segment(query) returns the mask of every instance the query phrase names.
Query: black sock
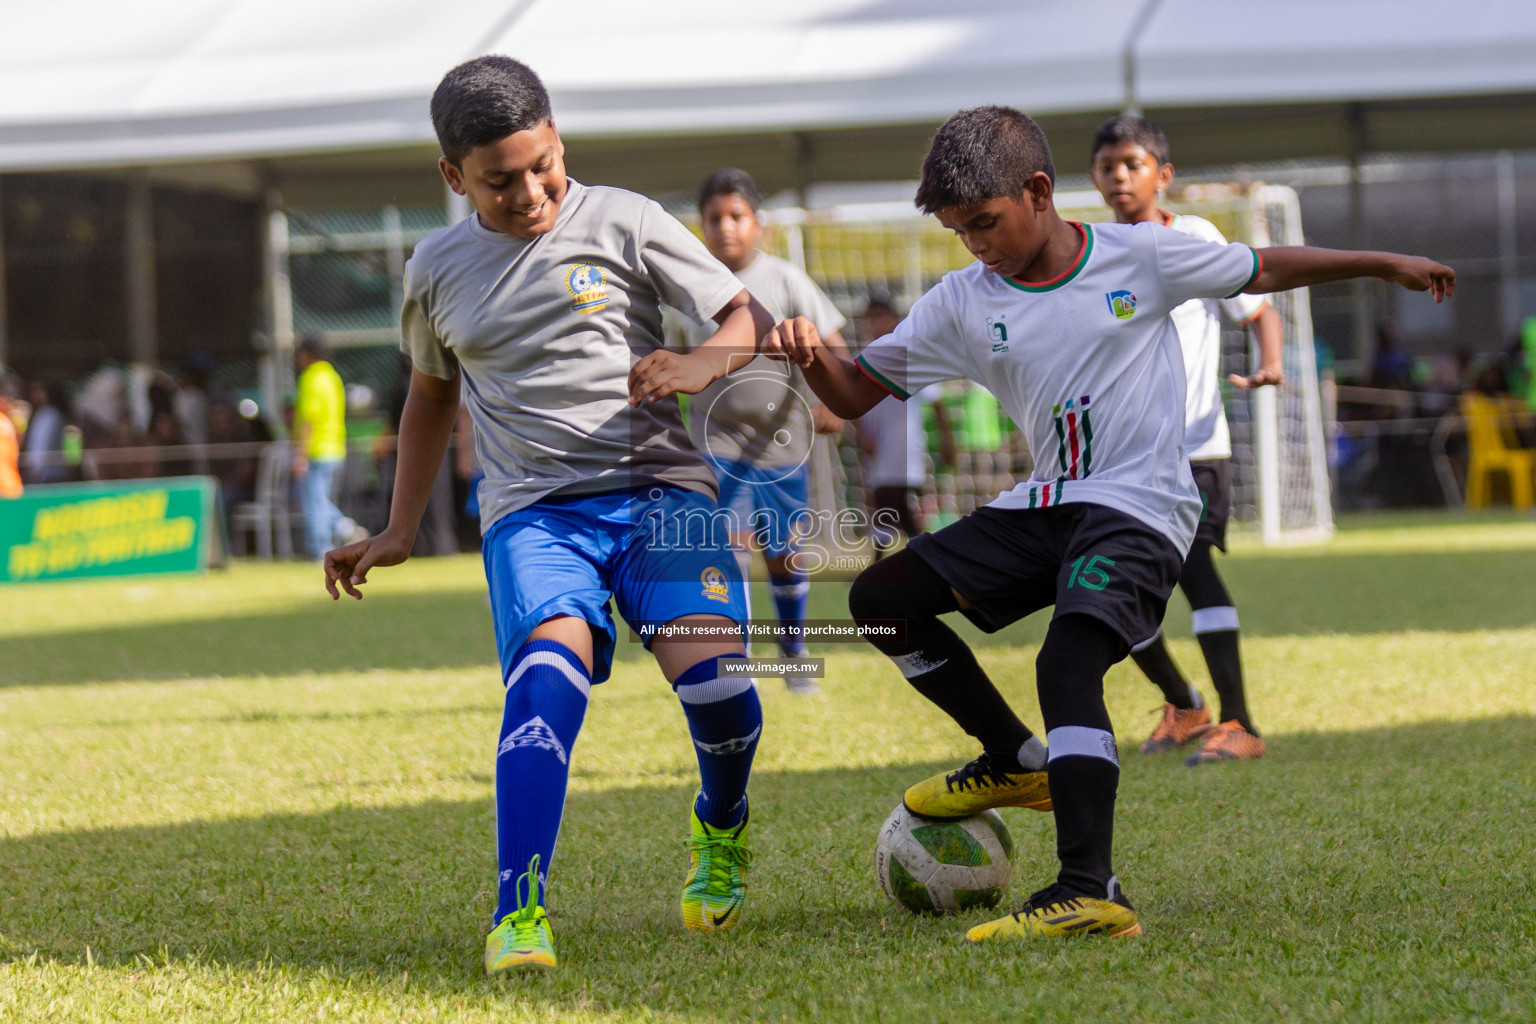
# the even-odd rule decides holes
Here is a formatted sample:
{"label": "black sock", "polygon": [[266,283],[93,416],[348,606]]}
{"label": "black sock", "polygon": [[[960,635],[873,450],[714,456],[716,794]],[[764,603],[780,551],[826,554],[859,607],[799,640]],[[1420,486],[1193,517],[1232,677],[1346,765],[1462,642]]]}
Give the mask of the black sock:
{"label": "black sock", "polygon": [[1060,864],[1057,881],[1075,893],[1105,899],[1109,877],[1113,876],[1112,858],[1114,814],[1120,769],[1118,763],[1096,757],[1074,756],[1052,757],[1047,768],[1057,834],[1057,851]]}
{"label": "black sock", "polygon": [[1246,729],[1257,735],[1248,714],[1239,649],[1239,620],[1232,599],[1214,564],[1211,544],[1197,540],[1187,557],[1180,576],[1179,585],[1189,599],[1193,613],[1193,630],[1201,646],[1213,684],[1220,701],[1220,722],[1236,720]]}
{"label": "black sock", "polygon": [[871,639],[872,644],[896,662],[910,684],[980,742],[997,767],[1040,770],[1044,763],[1045,749],[1013,711],[984,672],[966,643],[936,616],[959,608],[947,583],[925,562],[905,549],[870,566],[856,580],[848,596],[854,621],[865,624],[883,620],[904,620],[907,633],[902,643]]}
{"label": "black sock", "polygon": [[1124,640],[1104,622],[1083,614],[1067,614],[1053,620],[1037,659],[1037,681],[1050,751],[1048,770],[1056,825],[1060,884],[1074,892],[1104,899],[1108,894],[1108,882],[1112,875],[1113,823],[1120,767],[1112,727],[1103,699],[1103,676],[1128,651]]}
{"label": "black sock", "polygon": [[1162,691],[1166,702],[1180,709],[1190,709],[1196,706],[1192,689],[1172,658],[1161,631],[1147,645],[1132,650],[1130,657],[1139,669]]}
{"label": "black sock", "polygon": [[1203,652],[1220,704],[1219,722],[1236,720],[1252,734],[1259,735],[1249,718],[1242,673],[1238,630],[1222,630],[1201,633],[1197,637]]}

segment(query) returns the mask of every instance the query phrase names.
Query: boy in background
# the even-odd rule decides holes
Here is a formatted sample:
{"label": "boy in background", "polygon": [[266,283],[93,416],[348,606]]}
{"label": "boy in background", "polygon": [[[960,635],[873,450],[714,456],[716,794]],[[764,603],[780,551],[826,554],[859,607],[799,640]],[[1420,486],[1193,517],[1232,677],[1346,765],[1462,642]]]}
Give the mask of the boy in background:
{"label": "boy in background", "polygon": [[[957,113],[940,128],[924,161],[916,203],[959,236],[978,262],[948,275],[918,301],[894,334],[875,340],[851,363],[820,347],[814,326],[802,319],[779,324],[766,345],[800,364],[812,389],[840,416],[857,418],[889,394],[904,400],[929,384],[964,377],[989,388],[1024,432],[1036,459],[1034,474],[994,503],[866,568],[849,593],[856,621],[906,619],[904,639],[873,641],[912,685],[978,740],[984,750],[975,761],[909,787],[904,802],[916,815],[957,820],[1002,805],[1054,811],[1060,869],[1055,881],[1031,895],[1017,912],[969,930],[970,942],[1050,936],[1141,934],[1141,924],[1112,867],[1114,809],[1119,773],[1117,746],[1103,696],[1104,673],[1156,630],[1194,536],[1201,507],[1183,444],[1185,402],[1182,354],[1170,314],[1188,299],[1269,292],[1361,276],[1380,277],[1443,298],[1454,289],[1454,272],[1430,260],[1389,254],[1215,244],[1153,224],[1093,226],[1062,221],[1053,204],[1054,170],[1045,136],[1032,119],[1009,107],[984,107]],[[988,633],[1052,604],[1055,612],[1035,664],[1047,745],[1024,725],[989,680],[969,647],[937,616],[958,610]]]}
{"label": "boy in background", "polygon": [[[1186,765],[1259,758],[1266,750],[1247,708],[1240,655],[1238,613],[1213,560],[1212,549],[1224,550],[1231,495],[1231,441],[1220,392],[1221,314],[1253,330],[1258,342],[1259,368],[1250,376],[1230,375],[1230,382],[1241,389],[1283,384],[1283,327],[1277,311],[1256,294],[1242,294],[1225,298],[1192,298],[1172,311],[1171,318],[1181,344],[1186,380],[1185,446],[1202,508],[1194,539],[1179,576],[1179,586],[1192,606],[1192,626],[1221,703],[1215,726],[1202,698],[1174,663],[1161,630],[1132,648],[1131,659],[1166,697],[1161,719],[1140,750],[1145,755],[1203,740],[1202,748],[1186,758]],[[1224,245],[1227,241],[1211,222],[1192,215],[1174,215],[1157,207],[1174,174],[1166,138],[1155,124],[1139,117],[1121,116],[1104,122],[1093,137],[1091,171],[1094,183],[1120,224],[1156,223],[1203,241]]]}
{"label": "boy in background", "polygon": [[[730,380],[718,380],[689,403],[691,440],[714,467],[720,486],[719,507],[731,512],[732,543],[743,580],[750,582],[753,542],[761,546],[781,632],[780,647],[786,659],[805,656],[804,630],[810,578],[796,556],[799,537],[795,528],[807,514],[810,459],[814,434],[837,434],[844,426],[808,390],[798,368],[763,358],[750,349],[733,360]],[[711,254],[729,269],[777,321],[803,315],[814,322],[828,344],[844,352],[840,331],[846,319],[806,273],[793,264],[756,248],[762,237],[761,198],[753,178],[746,171],[730,168],[716,171],[701,186],[698,203],[705,243]],[[811,678],[791,675],[784,678],[791,693],[814,694],[819,688]],[[696,328],[686,332],[690,348],[705,342],[710,332]]]}
{"label": "boy in background", "polygon": [[[940,388],[936,384],[916,396],[916,400],[904,403],[892,398],[881,402],[856,422],[865,458],[865,486],[871,514],[872,534],[877,560],[895,547],[899,531],[909,539],[922,532],[919,497],[926,480],[927,435],[923,425],[922,405],[931,407],[940,441],[940,456],[951,468],[955,463],[955,446]],[[865,342],[893,333],[901,319],[886,299],[870,298],[861,317]]]}
{"label": "boy in background", "polygon": [[[618,189],[584,186],[567,177],[547,93],[534,71],[507,56],[485,56],[453,68],[435,90],[430,110],[443,155],[438,165],[449,187],[469,199],[474,215],[421,241],[406,269],[401,344],[414,363],[399,430],[399,460],[389,525],[380,536],[327,554],[327,589],[357,596],[371,569],[406,560],[458,415],[461,396],[473,423],[476,452],[485,476],[479,487],[484,556],[506,695],[495,769],[499,902],[485,948],[486,973],[556,965],[552,934],[543,904],[567,789],[569,764],[593,685],[608,679],[616,636],[609,598],[649,647],[682,704],[699,764],[702,785],[689,813],[690,864],[680,906],[685,927],[706,931],[731,929],[740,919],[748,860],[747,781],[763,720],[753,680],[727,672],[730,660],[744,658],[742,584],[725,541],[681,532],[689,519],[715,513],[715,476],[687,438],[676,401],[631,405],[628,390],[640,381],[664,381],[697,392],[728,371],[728,354],[752,350],[772,323],[767,313],[687,229],[646,197]],[[662,350],[662,301],[720,330],[688,355]]]}

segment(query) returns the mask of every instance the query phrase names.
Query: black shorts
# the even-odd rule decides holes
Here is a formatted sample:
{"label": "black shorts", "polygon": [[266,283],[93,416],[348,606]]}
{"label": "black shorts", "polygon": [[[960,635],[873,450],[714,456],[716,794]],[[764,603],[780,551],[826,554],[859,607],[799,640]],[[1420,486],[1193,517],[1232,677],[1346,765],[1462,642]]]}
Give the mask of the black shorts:
{"label": "black shorts", "polygon": [[1168,538],[1131,517],[1101,505],[1071,504],[1039,509],[1000,509],[985,507],[939,531],[913,538],[908,550],[929,565],[972,606],[962,613],[979,628],[990,634],[1044,607],[1055,605],[1055,616],[1074,613],[1088,614],[1112,627],[1131,646],[1156,634],[1183,564],[1183,555]]}
{"label": "black shorts", "polygon": [[920,533],[915,512],[917,501],[917,488],[904,486],[878,486],[873,489],[873,512],[888,511],[892,513],[897,527],[910,538]]}
{"label": "black shorts", "polygon": [[1202,501],[1202,510],[1195,536],[1195,543],[1206,542],[1225,552],[1226,531],[1230,513],[1231,495],[1231,464],[1229,459],[1209,459],[1190,462],[1190,467]]}

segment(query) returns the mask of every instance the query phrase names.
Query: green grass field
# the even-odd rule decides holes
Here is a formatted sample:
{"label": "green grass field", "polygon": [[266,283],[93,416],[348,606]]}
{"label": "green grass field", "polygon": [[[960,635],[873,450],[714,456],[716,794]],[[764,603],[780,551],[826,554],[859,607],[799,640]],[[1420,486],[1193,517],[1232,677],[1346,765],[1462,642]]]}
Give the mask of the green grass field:
{"label": "green grass field", "polygon": [[[330,604],[312,567],[246,564],[204,577],[0,589],[0,1021],[994,1021],[1533,1021],[1536,1004],[1536,522],[1512,517],[1468,520],[1407,516],[1356,521],[1327,546],[1270,552],[1244,543],[1223,564],[1243,616],[1252,706],[1271,746],[1263,762],[1186,770],[1177,755],[1136,756],[1159,695],[1128,667],[1116,667],[1106,687],[1124,751],[1116,864],[1148,930],[1141,940],[966,948],[963,928],[992,915],[918,920],[885,901],[872,875],[874,833],[909,781],[972,755],[964,736],[928,708],[883,658],[860,646],[831,646],[824,695],[801,699],[765,685],[767,722],[753,785],[755,870],[743,928],[721,937],[685,933],[676,912],[694,767],[681,712],[652,662],[628,643],[613,681],[597,690],[579,747],[550,902],[562,967],[552,974],[488,983],[479,959],[494,900],[492,763],[502,703],[478,559],[428,560],[376,573],[366,602]],[[983,643],[982,662],[1035,725],[1032,658],[1044,625],[1039,616]],[[1004,811],[1019,844],[1011,901],[1048,881],[1054,870],[1049,816]],[[1204,681],[1186,610],[1178,598],[1168,624],[1177,658]],[[844,615],[844,586],[817,585],[812,615]]]}

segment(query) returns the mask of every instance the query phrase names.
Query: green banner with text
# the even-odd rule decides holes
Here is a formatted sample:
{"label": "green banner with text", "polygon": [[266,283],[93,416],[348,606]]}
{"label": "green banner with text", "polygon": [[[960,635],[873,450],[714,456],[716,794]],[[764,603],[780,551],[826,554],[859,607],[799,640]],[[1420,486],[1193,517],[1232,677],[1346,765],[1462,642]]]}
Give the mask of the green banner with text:
{"label": "green banner with text", "polygon": [[21,497],[0,502],[0,582],[25,582],[158,573],[193,572],[207,568],[213,533],[214,480],[204,477],[187,477],[94,484],[30,485]]}

